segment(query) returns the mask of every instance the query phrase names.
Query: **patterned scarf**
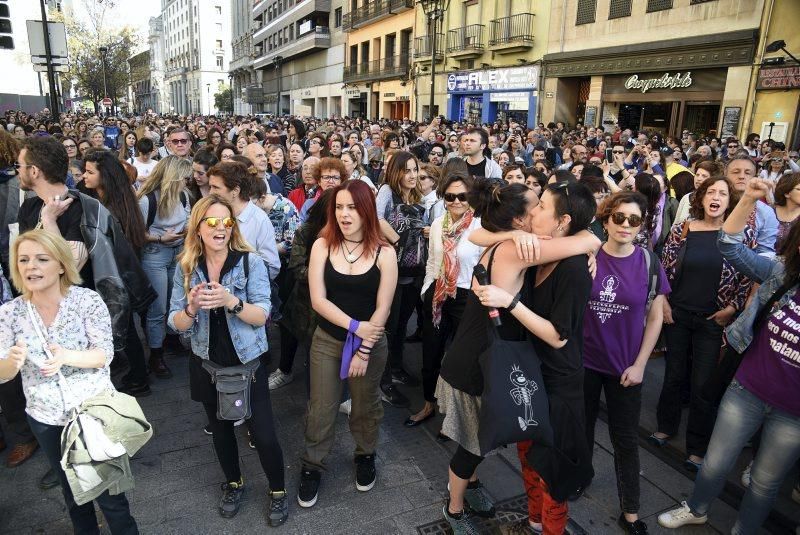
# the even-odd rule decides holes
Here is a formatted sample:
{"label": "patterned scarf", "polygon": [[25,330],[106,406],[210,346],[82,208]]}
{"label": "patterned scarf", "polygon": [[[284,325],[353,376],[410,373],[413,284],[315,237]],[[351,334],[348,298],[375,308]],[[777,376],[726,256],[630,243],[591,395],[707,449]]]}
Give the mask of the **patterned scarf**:
{"label": "patterned scarf", "polygon": [[442,270],[435,282],[435,288],[433,298],[433,326],[438,327],[441,320],[444,301],[449,297],[453,298],[456,294],[458,276],[460,268],[456,250],[464,231],[470,227],[473,219],[473,210],[468,210],[457,223],[451,224],[450,212],[445,212],[443,223],[442,239],[443,245],[443,259]]}

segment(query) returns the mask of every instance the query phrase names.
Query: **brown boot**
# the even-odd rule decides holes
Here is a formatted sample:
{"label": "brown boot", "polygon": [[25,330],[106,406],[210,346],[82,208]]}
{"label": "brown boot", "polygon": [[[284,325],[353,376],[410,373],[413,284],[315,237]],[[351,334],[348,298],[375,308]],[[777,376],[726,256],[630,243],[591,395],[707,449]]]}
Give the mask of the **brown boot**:
{"label": "brown boot", "polygon": [[38,442],[35,440],[32,441],[18,444],[12,449],[7,458],[6,465],[11,468],[21,465],[30,458],[39,446]]}
{"label": "brown boot", "polygon": [[163,348],[150,348],[149,366],[150,372],[159,378],[169,378],[173,375],[165,362],[163,356]]}

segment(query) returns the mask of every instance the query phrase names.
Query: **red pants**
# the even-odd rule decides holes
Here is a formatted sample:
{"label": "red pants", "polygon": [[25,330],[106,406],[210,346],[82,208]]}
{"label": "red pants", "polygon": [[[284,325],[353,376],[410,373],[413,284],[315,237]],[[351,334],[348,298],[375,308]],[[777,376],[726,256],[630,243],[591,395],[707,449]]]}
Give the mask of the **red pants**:
{"label": "red pants", "polygon": [[529,521],[543,524],[543,535],[563,535],[568,519],[568,502],[555,502],[549,494],[545,483],[534,469],[530,467],[526,459],[527,453],[532,444],[531,440],[517,444],[519,458],[521,462],[524,484],[528,500]]}

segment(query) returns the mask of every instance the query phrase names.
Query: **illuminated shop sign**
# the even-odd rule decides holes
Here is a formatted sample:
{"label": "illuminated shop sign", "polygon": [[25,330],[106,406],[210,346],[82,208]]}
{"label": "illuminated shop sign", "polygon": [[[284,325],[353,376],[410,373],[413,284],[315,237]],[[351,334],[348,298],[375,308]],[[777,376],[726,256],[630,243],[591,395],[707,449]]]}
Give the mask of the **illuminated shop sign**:
{"label": "illuminated shop sign", "polygon": [[524,66],[526,67],[502,68],[489,70],[468,72],[456,72],[449,75],[447,81],[448,92],[467,92],[524,89],[533,90],[537,88],[539,66]]}

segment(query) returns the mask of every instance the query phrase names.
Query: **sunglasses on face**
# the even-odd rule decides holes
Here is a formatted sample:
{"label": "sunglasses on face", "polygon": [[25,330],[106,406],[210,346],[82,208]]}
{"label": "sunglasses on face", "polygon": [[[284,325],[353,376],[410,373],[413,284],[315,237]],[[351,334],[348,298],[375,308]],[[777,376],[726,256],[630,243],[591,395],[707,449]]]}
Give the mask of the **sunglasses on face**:
{"label": "sunglasses on face", "polygon": [[435,151],[430,153],[430,156],[434,156],[441,157],[443,156],[443,153],[438,151]]}
{"label": "sunglasses on face", "polygon": [[445,193],[443,197],[446,202],[452,203],[457,200],[460,202],[466,202],[467,198],[467,194],[462,192],[463,193]]}
{"label": "sunglasses on face", "polygon": [[216,228],[221,223],[227,230],[233,227],[235,223],[234,219],[230,217],[205,217],[200,221],[205,221],[209,228]]}
{"label": "sunglasses on face", "polygon": [[733,144],[727,146],[729,149],[734,148],[732,149],[738,148],[738,145],[734,144]]}
{"label": "sunglasses on face", "polygon": [[615,154],[624,154],[624,150],[612,150],[612,153]]}
{"label": "sunglasses on face", "polygon": [[613,223],[617,225],[622,225],[626,220],[630,223],[631,227],[637,227],[641,226],[642,222],[642,217],[638,215],[633,214],[627,215],[621,212],[617,212],[612,214],[611,214],[610,218]]}
{"label": "sunglasses on face", "polygon": [[190,140],[186,139],[175,139],[170,141],[173,144],[179,145],[188,144]]}

